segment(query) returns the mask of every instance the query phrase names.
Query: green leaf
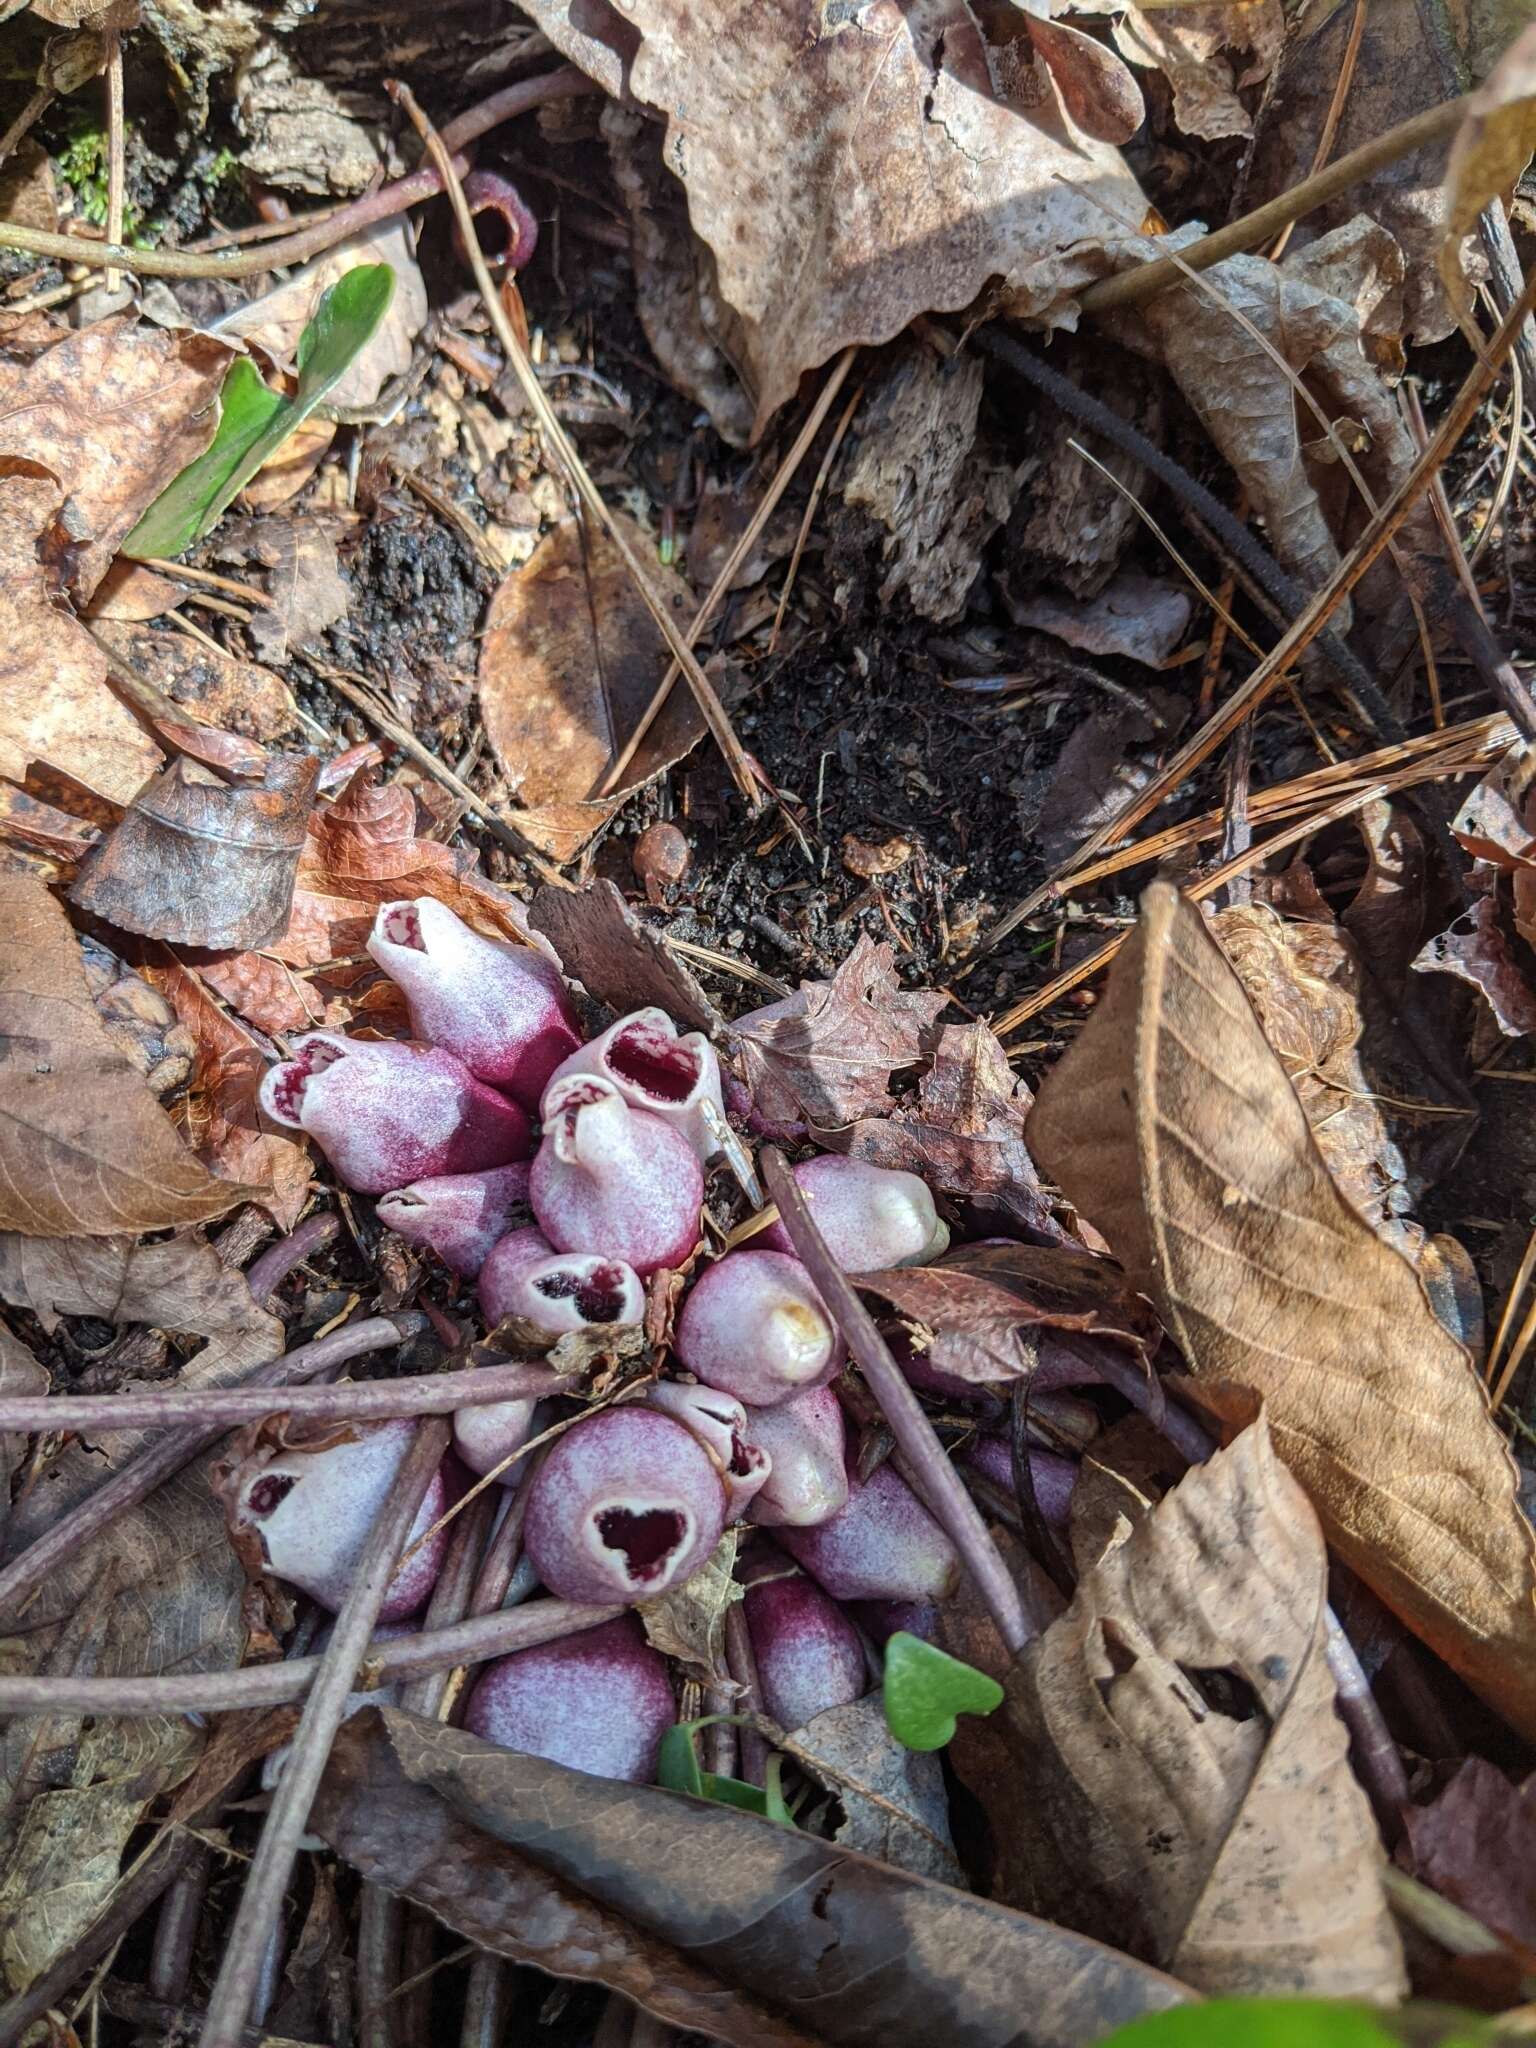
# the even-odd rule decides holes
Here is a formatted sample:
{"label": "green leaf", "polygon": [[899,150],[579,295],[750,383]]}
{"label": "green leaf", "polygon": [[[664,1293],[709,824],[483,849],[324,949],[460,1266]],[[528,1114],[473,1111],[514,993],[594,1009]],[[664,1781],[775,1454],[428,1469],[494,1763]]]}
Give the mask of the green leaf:
{"label": "green leaf", "polygon": [[698,1730],[717,1721],[740,1722],[742,1717],[720,1714],[674,1725],[663,1737],[658,1756],[657,1782],[663,1787],[722,1803],[793,1827],[794,1821],[784,1801],[780,1785],[781,1759],[775,1755],[768,1760],[766,1789],[733,1778],[703,1771],[699,1764],[695,1743]]}
{"label": "green leaf", "polygon": [[1134,2021],[1105,2038],[1098,2048],[1493,2048],[1502,2038],[1496,2021],[1447,2007],[1413,2004],[1394,2013],[1383,2013],[1364,2006],[1313,1999],[1225,1999],[1169,2010]]}
{"label": "green leaf", "polygon": [[375,333],[390,303],[396,276],[389,264],[355,265],[324,293],[298,342],[298,384],[292,400],[267,388],[248,357],[237,358],[226,375],[220,396],[220,418],[213,444],[162,491],[126,539],[121,552],[134,558],[174,558],[211,528],[239,491],[326,396]]}
{"label": "green leaf", "polygon": [[991,1677],[912,1634],[898,1630],[886,1644],[883,1693],[886,1723],[892,1735],[907,1749],[927,1752],[944,1747],[955,1734],[955,1716],[961,1712],[988,1714],[1004,1700],[1003,1688]]}

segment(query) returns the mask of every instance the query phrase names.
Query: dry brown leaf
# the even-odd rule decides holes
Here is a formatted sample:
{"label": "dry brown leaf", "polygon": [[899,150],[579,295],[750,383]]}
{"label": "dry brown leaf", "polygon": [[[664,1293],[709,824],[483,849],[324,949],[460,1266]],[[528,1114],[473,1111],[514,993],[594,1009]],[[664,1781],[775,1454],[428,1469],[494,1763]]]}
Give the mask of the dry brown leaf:
{"label": "dry brown leaf", "polygon": [[882,1695],[877,1692],[817,1715],[795,1735],[795,1760],[816,1774],[840,1803],[844,1814],[832,1837],[840,1845],[941,1883],[962,1887],[966,1881],[952,1842],[942,1760],[938,1754],[911,1751],[898,1744],[886,1725]]}
{"label": "dry brown leaf", "polygon": [[1446,205],[1445,232],[1439,255],[1440,274],[1451,302],[1463,316],[1471,313],[1472,297],[1461,261],[1461,240],[1475,229],[1478,217],[1489,204],[1507,203],[1520,176],[1536,150],[1536,27],[1533,23],[1513,42],[1471,99],[1453,140],[1445,171]]}
{"label": "dry brown leaf", "polygon": [[1301,1105],[1199,912],[1167,884],[1147,891],[1140,921],[1113,967],[1106,995],[1077,1042],[1048,1076],[1027,1127],[1034,1154],[1104,1234],[1132,1283],[1149,1292],[1208,1398],[1235,1381],[1264,1395],[1276,1446],[1309,1493],[1335,1548],[1356,1573],[1517,1729],[1536,1734],[1536,1575],[1532,1531],[1517,1505],[1514,1468],[1466,1352],[1438,1323],[1411,1267],[1375,1235],[1335,1187],[1311,1137]]}
{"label": "dry brown leaf", "polygon": [[[618,808],[626,791],[679,761],[706,729],[690,690],[675,688],[614,796],[598,799],[593,793],[648,705],[670,661],[666,644],[610,538],[569,519],[546,536],[528,562],[508,575],[494,596],[484,625],[478,673],[479,702],[485,730],[518,812],[518,829],[558,862],[569,861]],[[682,575],[651,561],[646,578],[682,630],[693,613],[694,601]],[[635,522],[620,520],[631,546],[643,560],[647,541]]]}
{"label": "dry brown leaf", "polygon": [[40,1239],[0,1232],[0,1299],[34,1313],[47,1331],[64,1315],[90,1316],[112,1324],[143,1323],[171,1332],[207,1335],[245,1330],[270,1332],[270,1319],[257,1309],[242,1272],[224,1267],[214,1246],[189,1236],[144,1245],[131,1238]]}
{"label": "dry brown leaf", "polygon": [[284,1231],[293,1229],[309,1198],[311,1167],[308,1140],[300,1133],[270,1120],[260,1107],[259,1089],[269,1063],[254,1038],[215,1004],[198,973],[173,963],[144,970],[169,999],[198,1044],[199,1062],[190,1106],[190,1119],[200,1155],[219,1177],[249,1184],[263,1190],[255,1196]]}
{"label": "dry brown leaf", "polygon": [[0,354],[0,466],[13,467],[15,458],[52,473],[68,497],[69,526],[77,544],[70,558],[69,587],[81,598],[90,597],[122,540],[154,497],[211,443],[217,423],[216,399],[231,351],[209,335],[140,325],[126,314],[68,334],[24,364],[9,363]]}
{"label": "dry brown leaf", "polygon": [[509,1751],[395,1710],[367,1710],[341,1728],[312,1823],[365,1876],[415,1900],[483,1947],[567,1977],[610,1984],[667,2022],[748,2048],[853,2048],[876,2041],[944,2041],[948,2048],[1076,2048],[1140,2014],[1182,2001],[1183,1987],[1095,1942],[793,1830],[657,1787],[619,1784]]}
{"label": "dry brown leaf", "polygon": [[63,772],[98,796],[129,803],[162,762],[160,751],[107,685],[108,660],[89,633],[67,612],[53,608],[45,562],[69,543],[60,519],[61,488],[51,479],[34,474],[0,474],[0,775],[23,783],[34,760]]}
{"label": "dry brown leaf", "polygon": [[666,1009],[679,1025],[715,1036],[726,1028],[722,1017],[685,963],[667,948],[661,935],[632,912],[613,883],[605,879],[573,893],[545,883],[535,894],[528,915],[533,930],[548,940],[567,977],[582,984],[592,998],[619,1013],[652,1005]]}
{"label": "dry brown leaf", "polygon": [[1093,598],[1074,598],[1047,591],[1009,604],[1010,615],[1017,624],[1047,633],[1073,647],[1095,654],[1122,656],[1154,668],[1163,668],[1188,629],[1192,606],[1187,593],[1171,581],[1129,570],[1121,572]]}
{"label": "dry brown leaf", "polygon": [[1488,1927],[1536,1952],[1536,1778],[1516,1786],[1493,1763],[1476,1756],[1467,1758],[1427,1806],[1404,1809],[1404,1840],[1398,1849],[1398,1861],[1427,1884],[1481,1920]]}
{"label": "dry brown leaf", "polygon": [[[1000,277],[1020,310],[1059,325],[1075,289],[1110,265],[1102,245],[1119,240],[1118,218],[1140,222],[1146,203],[1115,148],[1091,139],[1061,112],[1052,65],[1085,119],[1140,112],[1131,76],[1103,46],[1085,52],[1074,32],[1018,17],[1012,39],[990,48],[962,0],[879,0],[808,35],[804,12],[790,0],[705,8],[672,0],[641,0],[600,24],[565,0],[535,0],[530,12],[562,51],[606,86],[666,115],[665,164],[686,188],[692,227],[702,240],[700,305],[755,404],[754,437],[808,369],[827,362],[849,343],[890,341],[919,313],[963,308]],[[1034,32],[1053,45],[1042,64],[1029,46]],[[1099,74],[1066,80],[1073,57]]]}
{"label": "dry brown leaf", "polygon": [[1062,1238],[1024,1141],[1025,1117],[1033,1096],[1011,1066],[1005,1048],[986,1024],[979,1020],[942,1029],[930,1069],[920,1078],[916,1107],[898,1109],[892,1116],[859,1122],[848,1132],[830,1134],[828,1144],[883,1167],[916,1172],[940,1192],[976,1202],[997,1215],[1047,1238]]}
{"label": "dry brown leaf", "polygon": [[[1238,93],[1267,79],[1281,53],[1286,21],[1279,0],[1253,0],[1253,4],[1142,8],[1131,3],[1115,17],[1113,32],[1116,47],[1133,65],[1163,71],[1172,90],[1174,120],[1181,132],[1211,141],[1230,136],[1251,137],[1254,127]],[[1247,62],[1238,68],[1223,53],[1247,51]]]}
{"label": "dry brown leaf", "polygon": [[1419,974],[1445,973],[1463,980],[1479,992],[1500,1032],[1509,1037],[1521,1037],[1536,1031],[1536,995],[1511,951],[1500,922],[1496,870],[1474,867],[1472,882],[1483,889],[1446,930],[1431,938],[1410,965]]}
{"label": "dry brown leaf", "polygon": [[39,881],[0,876],[0,1227],[42,1237],[106,1236],[176,1227],[217,1216],[258,1191],[212,1178],[193,1156],[143,1082],[113,1045],[92,1003],[75,939],[62,912]]}
{"label": "dry brown leaf", "polygon": [[280,665],[287,660],[290,647],[303,647],[347,615],[351,589],[339,569],[336,542],[326,522],[316,517],[300,517],[225,522],[218,535],[217,559],[242,566],[254,560],[268,571],[268,604],[253,614],[247,631],[261,660]]}
{"label": "dry brown leaf", "polygon": [[732,1689],[723,1643],[727,1609],[742,1597],[744,1589],[734,1581],[735,1563],[743,1532],[739,1527],[727,1530],[709,1561],[682,1584],[655,1600],[642,1603],[637,1608],[649,1644],[662,1654],[680,1661],[686,1675],[706,1685]]}
{"label": "dry brown leaf", "polygon": [[274,754],[268,757],[263,787],[234,787],[197,771],[180,757],[130,806],[123,819],[88,856],[70,893],[72,902],[125,930],[196,947],[245,948],[262,945],[287,929],[296,874],[319,767],[315,756]]}
{"label": "dry brown leaf", "polygon": [[[7,1398],[36,1398],[48,1394],[51,1377],[29,1348],[0,1322],[0,1394]],[[12,1476],[27,1454],[28,1438],[24,1435],[0,1433],[0,1536],[4,1535],[9,1526]]]}
{"label": "dry brown leaf", "polygon": [[85,607],[85,615],[95,621],[111,621],[141,623],[177,612],[187,599],[190,587],[156,570],[148,569],[143,563],[121,556],[115,559]]}
{"label": "dry brown leaf", "polygon": [[1353,1775],[1326,1654],[1327,1557],[1321,1531],[1304,1495],[1274,1453],[1263,1418],[1187,1476],[1079,1584],[1070,1608],[1026,1651],[1008,1680],[1006,1714],[1023,1748],[1038,1809],[1042,1875],[1064,1919],[1089,1931],[1112,1927],[1117,1940],[1211,1996],[1306,1995],[1392,2000],[1406,1989],[1401,1950],[1382,1886],[1383,1849],[1365,1794]]}
{"label": "dry brown leaf", "polygon": [[756,1115],[768,1124],[832,1126],[885,1110],[890,1103],[889,1082],[892,1072],[915,1065],[935,1048],[935,1020],[948,1001],[944,993],[903,990],[896,981],[893,947],[863,935],[829,981],[804,981],[796,992],[737,1020],[730,1030],[744,1080],[751,1091]]}
{"label": "dry brown leaf", "polygon": [[258,741],[271,741],[294,731],[297,722],[289,689],[274,671],[176,631],[159,631],[140,623],[104,620],[97,627],[97,636],[136,675],[147,681],[195,721]]}
{"label": "dry brown leaf", "polygon": [[856,443],[844,466],[841,488],[844,501],[865,511],[885,529],[880,551],[886,570],[879,587],[880,600],[889,604],[904,592],[918,614],[939,622],[962,612],[986,543],[1010,514],[1021,471],[977,434],[985,371],[981,357],[965,354],[945,362],[928,347],[909,342],[877,366],[858,411]]}

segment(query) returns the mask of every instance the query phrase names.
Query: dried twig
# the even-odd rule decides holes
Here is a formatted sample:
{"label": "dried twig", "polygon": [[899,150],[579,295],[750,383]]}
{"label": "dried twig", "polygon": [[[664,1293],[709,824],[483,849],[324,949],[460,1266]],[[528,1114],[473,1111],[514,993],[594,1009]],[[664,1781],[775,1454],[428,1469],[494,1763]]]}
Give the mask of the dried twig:
{"label": "dried twig", "polygon": [[326,1651],[321,1657],[230,1928],[200,2039],[202,2048],[239,2048],[271,1932],[277,1926],[294,1861],[337,1729],[347,1714],[347,1700],[415,1516],[448,1446],[451,1431],[446,1420],[423,1421],[372,1527]]}
{"label": "dried twig", "polygon": [[[123,238],[125,187],[125,125],[123,63],[120,29],[109,27],[103,33],[105,65],[108,150],[106,236],[108,243],[119,244]],[[119,290],[121,280],[116,268],[108,267],[103,282],[108,293]]]}
{"label": "dried twig", "polygon": [[[1376,170],[1453,133],[1466,113],[1466,100],[1458,99],[1429,109],[1395,126],[1252,212],[1201,239],[1182,252],[1184,265],[1202,270],[1229,256],[1261,245],[1293,222],[1372,175]],[[1159,257],[1101,280],[1083,292],[1080,303],[1083,313],[1098,314],[1117,308],[1140,305],[1178,281],[1181,267],[1170,257]]]}
{"label": "dried twig", "polygon": [[1015,1584],[961,1478],[950,1463],[927,1415],[845,1273],[830,1252],[782,1152],[769,1145],[759,1157],[767,1190],[778,1206],[781,1221],[874,1394],[925,1503],[947,1533],[970,1572],[1008,1650],[1016,1655],[1034,1635]]}
{"label": "dried twig", "polygon": [[228,1428],[279,1412],[326,1422],[450,1414],[460,1408],[507,1400],[540,1399],[570,1392],[579,1385],[579,1375],[559,1375],[542,1366],[510,1364],[402,1380],[374,1382],[347,1382],[286,1392],[278,1399],[265,1387],[183,1389],[176,1387],[119,1395],[0,1398],[0,1431],[72,1430],[94,1436],[118,1430],[165,1426]]}
{"label": "dried twig", "polygon": [[[174,1431],[135,1457],[0,1571],[0,1615],[13,1616],[72,1553],[153,1492],[225,1433],[226,1424],[201,1422],[196,1426]],[[276,1389],[314,1376],[365,1352],[403,1343],[426,1328],[426,1318],[414,1310],[350,1324],[260,1367],[245,1380],[243,1389]]]}
{"label": "dried twig", "polygon": [[294,1231],[271,1246],[247,1268],[247,1281],[256,1305],[263,1309],[294,1269],[340,1233],[340,1218],[331,1213],[314,1214],[297,1225]]}

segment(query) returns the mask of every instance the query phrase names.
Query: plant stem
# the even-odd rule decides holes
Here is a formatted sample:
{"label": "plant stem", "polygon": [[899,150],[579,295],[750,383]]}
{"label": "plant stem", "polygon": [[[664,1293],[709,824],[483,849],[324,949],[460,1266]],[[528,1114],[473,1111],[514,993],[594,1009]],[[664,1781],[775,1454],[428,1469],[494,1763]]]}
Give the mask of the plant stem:
{"label": "plant stem", "polygon": [[[0,1617],[13,1617],[75,1551],[159,1488],[225,1433],[226,1425],[200,1419],[196,1427],[176,1430],[137,1455],[0,1571]],[[258,1368],[244,1383],[244,1388],[277,1389],[314,1376],[363,1353],[404,1342],[426,1328],[426,1318],[416,1311],[402,1311],[390,1316],[368,1318],[335,1331]]]}
{"label": "plant stem", "polygon": [[[117,267],[142,276],[236,279],[303,262],[364,229],[437,195],[444,188],[436,170],[423,167],[366,195],[289,237],[224,257],[167,250],[148,251],[23,228],[0,221],[0,246],[22,249],[63,262],[96,267]],[[506,87],[444,127],[443,139],[455,152],[503,122],[550,102],[598,91],[596,83],[574,67],[567,66]]]}
{"label": "plant stem", "polygon": [[328,1646],[320,1660],[241,1895],[201,2034],[201,2048],[239,2048],[270,1939],[279,1921],[291,1872],[336,1732],[348,1711],[347,1699],[420,1504],[447,1451],[450,1425],[441,1418],[423,1421],[375,1519]]}
{"label": "plant stem", "polygon": [[292,1271],[308,1257],[339,1234],[341,1220],[333,1213],[316,1214],[298,1224],[294,1231],[271,1246],[251,1264],[246,1275],[253,1299],[259,1308],[264,1308]]}
{"label": "plant stem", "polygon": [[[206,1714],[286,1704],[306,1696],[321,1664],[319,1657],[303,1657],[226,1672],[147,1677],[81,1678],[0,1677],[0,1715],[74,1711],[131,1718],[192,1713]],[[369,1643],[353,1672],[365,1664],[378,1680],[416,1677],[458,1664],[474,1664],[594,1628],[629,1610],[616,1606],[588,1606],[542,1598],[517,1609],[485,1614],[439,1630]]]}
{"label": "plant stem", "polygon": [[863,1372],[928,1507],[954,1543],[971,1574],[1009,1652],[1016,1656],[1035,1635],[1018,1591],[974,1501],[948,1459],[919,1400],[908,1383],[847,1276],[831,1254],[781,1150],[770,1145],[759,1156],[765,1183],[795,1248]]}
{"label": "plant stem", "polygon": [[[1377,170],[1454,131],[1466,114],[1466,100],[1458,99],[1433,107],[1386,131],[1260,207],[1181,251],[1182,266],[1201,271],[1226,257],[1256,247],[1299,218],[1373,174]],[[1179,281],[1183,270],[1171,257],[1159,257],[1102,279],[1080,294],[1081,311],[1095,315],[1141,304]]]}
{"label": "plant stem", "polygon": [[263,1387],[176,1389],[121,1395],[0,1398],[0,1431],[77,1431],[93,1436],[120,1430],[162,1426],[226,1428],[281,1412],[310,1419],[347,1421],[449,1414],[460,1408],[514,1399],[542,1399],[574,1390],[580,1376],[557,1374],[540,1365],[510,1364],[393,1381],[341,1383],[286,1392],[280,1397]]}

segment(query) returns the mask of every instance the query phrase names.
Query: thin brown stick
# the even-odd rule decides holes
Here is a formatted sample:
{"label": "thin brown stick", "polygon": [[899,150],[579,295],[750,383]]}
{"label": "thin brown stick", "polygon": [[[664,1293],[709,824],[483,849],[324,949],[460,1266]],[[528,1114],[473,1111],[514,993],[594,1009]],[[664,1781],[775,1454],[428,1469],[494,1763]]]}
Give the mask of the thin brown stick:
{"label": "thin brown stick", "polygon": [[[1259,246],[1290,224],[1372,175],[1375,171],[1453,133],[1467,113],[1464,97],[1433,107],[1386,131],[1237,221],[1211,233],[1182,252],[1183,265],[1201,271],[1228,256]],[[1171,257],[1158,257],[1098,281],[1081,294],[1082,312],[1097,315],[1114,309],[1142,304],[1178,281],[1182,269]]]}
{"label": "thin brown stick", "polygon": [[781,1222],[864,1375],[907,1462],[926,1506],[954,1543],[1011,1654],[1017,1654],[1034,1635],[1018,1591],[978,1509],[944,1451],[928,1417],[842,1267],[831,1254],[781,1150],[768,1145],[759,1160],[767,1192],[778,1205]]}
{"label": "thin brown stick", "polygon": [[457,171],[447,148],[403,82],[390,81],[385,88],[414,122],[439,173],[458,222],[464,248],[501,347],[545,439],[589,513],[607,535],[693,693],[700,713],[750,811],[760,808],[756,780],[722,703],[664,602],[659,597],[549,401],[485,263]]}
{"label": "thin brown stick", "polygon": [[[735,577],[799,469],[858,353],[850,346],[835,363],[795,439],[743,533],[739,537],[686,630],[685,636],[690,648],[698,641],[732,586]],[[599,785],[598,796],[608,796],[617,789],[643,741],[666,704],[681,670],[675,661],[670,664],[635,727]]]}
{"label": "thin brown stick", "polygon": [[815,517],[837,456],[867,387],[866,377],[860,383],[847,402],[835,425],[812,485],[796,536],[767,644],[767,654],[774,653]]}
{"label": "thin brown stick", "polygon": [[[452,1530],[448,1554],[437,1576],[422,1625],[424,1630],[440,1629],[462,1621],[469,1613],[482,1558],[498,1503],[492,1494],[481,1495],[469,1511],[457,1519]],[[401,1706],[428,1719],[437,1719],[448,1689],[449,1673],[445,1670],[410,1680],[401,1694]]]}
{"label": "thin brown stick", "polygon": [[[225,1434],[225,1424],[202,1425],[173,1432],[141,1452],[0,1571],[0,1614],[12,1618],[71,1554],[147,1497]],[[426,1328],[426,1318],[415,1310],[350,1324],[261,1366],[244,1381],[244,1388],[277,1389],[316,1375],[361,1354],[404,1342]]]}
{"label": "thin brown stick", "polygon": [[[125,118],[121,30],[109,27],[104,31],[105,81],[108,143],[106,236],[109,243],[120,244],[123,238],[125,187]],[[103,281],[107,292],[116,292],[122,283],[118,271],[109,265]]]}
{"label": "thin brown stick", "polygon": [[[24,228],[0,221],[0,247],[13,247],[63,262],[99,267],[116,267],[141,276],[236,279],[304,262],[364,229],[437,195],[443,188],[437,170],[427,165],[337,210],[288,238],[229,256],[199,255],[181,251],[147,250]],[[547,103],[599,90],[594,81],[571,65],[507,86],[444,127],[442,136],[449,149],[459,151],[494,127]]]}
{"label": "thin brown stick", "polygon": [[[743,1715],[756,1717],[763,1712],[763,1699],[757,1666],[743,1607],[734,1601],[725,1612],[725,1645],[728,1670],[741,1692],[735,1706]],[[768,1745],[754,1725],[748,1724],[740,1729],[741,1774],[746,1782],[760,1787],[765,1784]]]}
{"label": "thin brown stick", "polygon": [[[1355,7],[1335,86],[1307,175],[1314,178],[1322,171],[1331,155],[1354,76],[1371,0],[1355,0]],[[1268,253],[1270,262],[1279,263],[1295,227],[1295,220],[1286,223]]]}
{"label": "thin brown stick", "polygon": [[[0,1715],[75,1711],[136,1719],[171,1714],[207,1714],[287,1704],[305,1696],[320,1667],[319,1657],[306,1657],[219,1673],[179,1674],[165,1677],[51,1678],[0,1676]],[[585,1606],[542,1598],[528,1605],[479,1616],[440,1630],[370,1643],[354,1669],[355,1674],[365,1665],[376,1681],[417,1677],[458,1664],[473,1664],[594,1628],[628,1610],[613,1606]]]}
{"label": "thin brown stick", "polygon": [[447,1421],[423,1421],[373,1524],[329,1644],[320,1660],[230,1928],[200,2039],[201,2048],[240,2048],[270,1937],[278,1924],[291,1872],[337,1729],[347,1714],[349,1694],[419,1506],[447,1451],[451,1433]]}
{"label": "thin brown stick", "polygon": [[451,1414],[460,1408],[507,1400],[540,1399],[570,1392],[579,1384],[579,1375],[560,1375],[542,1366],[511,1364],[388,1382],[346,1382],[285,1392],[280,1399],[263,1387],[167,1389],[120,1395],[19,1397],[0,1400],[0,1431],[71,1430],[94,1436],[119,1430],[162,1426],[227,1428],[280,1412],[320,1420],[357,1420]]}

